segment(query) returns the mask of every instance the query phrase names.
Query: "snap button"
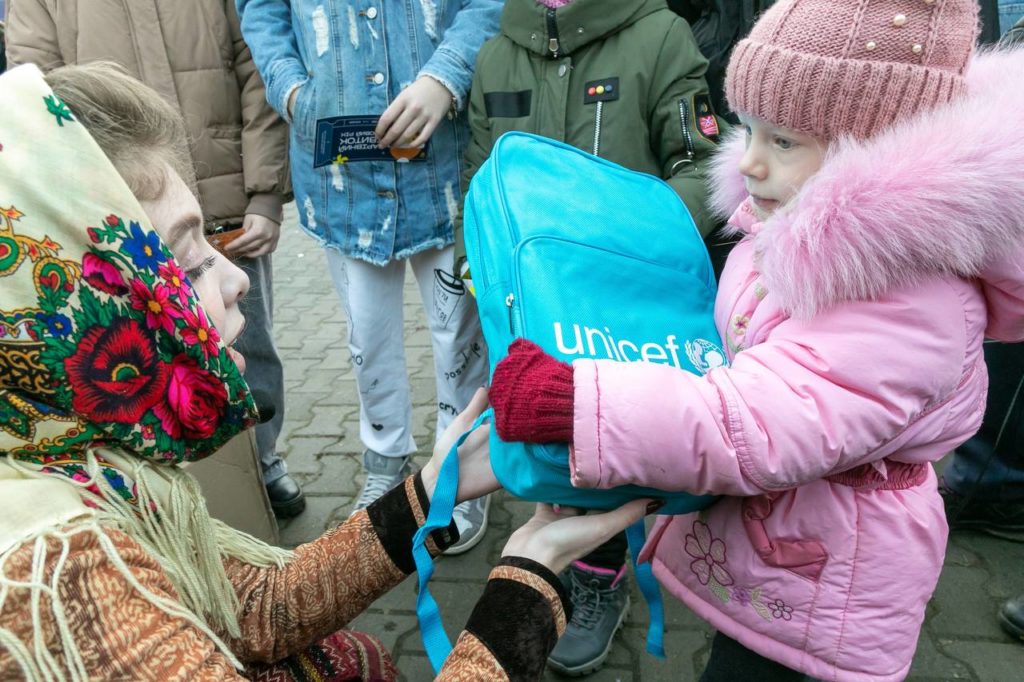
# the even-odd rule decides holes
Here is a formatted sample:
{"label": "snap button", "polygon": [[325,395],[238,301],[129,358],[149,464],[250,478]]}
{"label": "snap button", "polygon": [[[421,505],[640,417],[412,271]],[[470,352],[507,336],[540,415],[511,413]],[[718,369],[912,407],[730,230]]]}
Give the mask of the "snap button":
{"label": "snap button", "polygon": [[566,65],[565,66],[564,64],[559,67],[558,72],[558,76],[560,77],[564,77],[568,69]]}
{"label": "snap button", "polygon": [[379,72],[372,75],[372,83],[379,85],[384,82],[384,75]]}
{"label": "snap button", "polygon": [[368,19],[374,19],[378,16],[378,11],[376,7],[370,7],[366,10],[365,14]]}

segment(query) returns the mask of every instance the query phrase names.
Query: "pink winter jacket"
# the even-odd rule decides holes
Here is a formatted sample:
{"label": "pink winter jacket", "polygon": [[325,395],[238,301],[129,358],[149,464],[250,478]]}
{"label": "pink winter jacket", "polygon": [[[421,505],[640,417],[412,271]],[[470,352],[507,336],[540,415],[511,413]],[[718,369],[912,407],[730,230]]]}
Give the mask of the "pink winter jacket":
{"label": "pink winter jacket", "polygon": [[729,142],[717,163],[717,206],[735,211],[731,227],[745,235],[731,255],[721,280],[715,318],[732,364],[698,377],[665,365],[578,360],[574,364],[575,397],[573,483],[583,487],[609,487],[629,483],[724,497],[703,513],[659,519],[644,551],[665,587],[713,626],[758,653],[823,680],[900,680],[908,674],[925,611],[943,563],[948,528],[931,464],[967,439],[980,427],[988,385],[981,344],[985,336],[1011,341],[1024,339],[1024,137],[1019,123],[1024,106],[1024,51],[979,56],[971,66],[971,96],[870,140],[835,144],[823,167],[783,212],[759,225],[747,207],[736,167],[743,140]]}

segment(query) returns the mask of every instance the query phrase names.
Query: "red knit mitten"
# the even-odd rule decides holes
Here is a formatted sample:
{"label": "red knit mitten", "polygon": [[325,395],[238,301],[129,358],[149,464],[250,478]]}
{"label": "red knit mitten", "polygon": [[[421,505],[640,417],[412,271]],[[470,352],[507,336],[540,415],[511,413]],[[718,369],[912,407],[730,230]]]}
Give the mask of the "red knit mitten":
{"label": "red knit mitten", "polygon": [[567,442],[573,439],[573,368],[568,364],[557,360],[546,353],[537,345],[524,339],[518,339],[509,346],[508,356],[499,362],[493,375],[489,396],[495,415],[495,427],[502,440],[534,443]]}

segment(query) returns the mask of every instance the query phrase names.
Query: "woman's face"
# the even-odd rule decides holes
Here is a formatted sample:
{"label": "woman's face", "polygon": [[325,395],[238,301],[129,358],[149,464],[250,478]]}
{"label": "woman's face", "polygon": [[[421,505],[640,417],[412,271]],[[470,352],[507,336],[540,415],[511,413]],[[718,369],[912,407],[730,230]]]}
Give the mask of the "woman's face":
{"label": "woman's face", "polygon": [[754,208],[760,220],[766,220],[795,196],[806,181],[819,170],[826,156],[827,144],[818,138],[788,129],[775,126],[755,118],[740,116],[741,123],[746,131],[746,151],[739,165],[739,169],[745,180],[746,189],[752,198]]}
{"label": "woman's face", "polygon": [[[213,248],[205,239],[202,214],[198,201],[178,174],[167,168],[168,177],[162,195],[156,199],[140,202],[156,231],[164,241],[190,279],[204,309],[226,345],[230,346],[240,334],[246,322],[237,304],[249,289],[249,277],[239,268]],[[244,373],[244,358],[231,347],[228,351]]]}

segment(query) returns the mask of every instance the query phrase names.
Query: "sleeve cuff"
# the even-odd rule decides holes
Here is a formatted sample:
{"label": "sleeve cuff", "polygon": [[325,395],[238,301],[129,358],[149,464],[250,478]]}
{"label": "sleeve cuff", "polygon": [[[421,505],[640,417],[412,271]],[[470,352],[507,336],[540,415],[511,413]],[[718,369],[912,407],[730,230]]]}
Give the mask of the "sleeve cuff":
{"label": "sleeve cuff", "polygon": [[529,559],[518,557],[505,557],[491,572],[487,585],[465,628],[488,648],[511,679],[540,679],[548,656],[564,631],[571,614],[571,602],[558,577],[543,565]]}
{"label": "sleeve cuff", "polygon": [[573,423],[573,442],[570,451],[570,478],[573,486],[583,488],[601,487],[601,482],[599,438],[600,421],[593,416],[599,411],[600,392],[598,385],[598,363],[588,360],[577,360],[572,363],[573,371],[574,406]]}
{"label": "sleeve cuff", "polygon": [[279,224],[283,223],[283,201],[280,195],[273,193],[256,193],[251,196],[246,210],[246,214],[255,214],[263,216]]}
{"label": "sleeve cuff", "polygon": [[[407,575],[415,572],[415,564],[412,553],[412,543],[414,535],[425,522],[429,509],[429,499],[423,486],[420,473],[416,473],[367,507],[366,511],[382,546],[396,567]],[[459,534],[454,519],[447,528],[436,530],[427,538],[426,546],[431,556],[436,557],[459,540]]]}
{"label": "sleeve cuff", "polygon": [[416,76],[428,76],[445,86],[453,96],[456,110],[461,112],[465,105],[465,99],[468,92],[472,68],[464,64],[461,59],[440,47],[434,53]]}

